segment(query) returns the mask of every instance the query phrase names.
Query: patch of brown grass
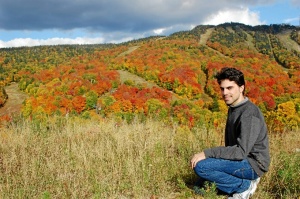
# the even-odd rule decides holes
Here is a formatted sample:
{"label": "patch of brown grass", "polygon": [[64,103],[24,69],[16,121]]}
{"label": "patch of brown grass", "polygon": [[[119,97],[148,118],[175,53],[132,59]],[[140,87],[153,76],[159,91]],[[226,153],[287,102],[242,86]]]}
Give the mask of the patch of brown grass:
{"label": "patch of brown grass", "polygon": [[[209,146],[219,145],[223,136],[217,132],[198,129],[191,131],[187,128],[176,126],[167,126],[160,122],[149,120],[143,123],[135,122],[131,124],[123,123],[116,125],[115,120],[86,120],[75,118],[49,118],[48,120],[36,122],[21,119],[12,123],[7,127],[0,130],[0,198],[7,198],[198,198],[188,187],[188,184],[193,182],[196,177],[189,165],[189,159],[196,152],[200,151]],[[293,153],[294,148],[299,146],[298,132],[290,132],[289,134],[278,136],[271,136],[272,165],[268,174],[263,177],[255,198],[274,198],[272,191],[278,182],[274,177],[282,161],[276,160],[280,157],[280,152],[285,151],[289,153]],[[215,198],[223,198],[225,197],[210,193]],[[290,195],[285,195],[287,199]]]}

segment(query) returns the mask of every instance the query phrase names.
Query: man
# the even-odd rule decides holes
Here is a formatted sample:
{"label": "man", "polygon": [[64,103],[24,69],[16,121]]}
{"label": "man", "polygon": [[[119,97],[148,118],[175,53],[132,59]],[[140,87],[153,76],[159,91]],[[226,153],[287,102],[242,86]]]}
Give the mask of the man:
{"label": "man", "polygon": [[266,125],[262,114],[258,107],[251,102],[248,98],[244,96],[245,86],[244,76],[242,72],[234,68],[226,68],[217,73],[216,77],[221,90],[222,96],[225,102],[229,106],[225,132],[225,146],[216,147],[207,149],[200,153],[194,155],[191,160],[191,165],[195,172],[200,178],[200,185],[206,181],[215,183],[218,189],[233,196],[229,198],[236,198],[247,199],[254,193],[260,178],[268,169],[270,163],[269,144]]}

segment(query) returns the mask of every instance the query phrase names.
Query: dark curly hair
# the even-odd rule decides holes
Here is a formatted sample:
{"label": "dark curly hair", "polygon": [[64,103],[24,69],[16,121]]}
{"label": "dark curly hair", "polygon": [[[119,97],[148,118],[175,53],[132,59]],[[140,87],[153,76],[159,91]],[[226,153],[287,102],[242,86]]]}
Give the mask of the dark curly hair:
{"label": "dark curly hair", "polygon": [[241,71],[236,69],[237,68],[223,67],[215,76],[215,77],[217,80],[218,84],[220,84],[222,80],[229,79],[227,80],[233,81],[239,86],[244,86],[244,89],[243,94],[245,90],[245,84],[244,75]]}

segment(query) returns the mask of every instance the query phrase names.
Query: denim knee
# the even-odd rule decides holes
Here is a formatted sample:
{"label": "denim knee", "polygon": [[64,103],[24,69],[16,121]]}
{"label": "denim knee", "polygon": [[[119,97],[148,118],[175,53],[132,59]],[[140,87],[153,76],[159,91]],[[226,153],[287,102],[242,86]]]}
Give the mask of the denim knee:
{"label": "denim knee", "polygon": [[207,167],[206,169],[203,159],[202,161],[197,162],[196,166],[194,168],[194,172],[200,177],[205,178],[205,175],[207,171]]}

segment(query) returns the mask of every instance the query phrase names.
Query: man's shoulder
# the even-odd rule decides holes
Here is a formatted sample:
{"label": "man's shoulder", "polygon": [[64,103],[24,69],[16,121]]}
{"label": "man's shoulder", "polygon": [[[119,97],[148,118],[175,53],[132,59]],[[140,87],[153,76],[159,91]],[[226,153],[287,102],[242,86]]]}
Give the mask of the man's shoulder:
{"label": "man's shoulder", "polygon": [[249,100],[248,100],[246,104],[245,102],[245,106],[244,113],[246,115],[260,117],[262,114],[260,109],[259,108],[259,107]]}
{"label": "man's shoulder", "polygon": [[259,109],[257,105],[256,105],[250,100],[248,100],[245,105],[253,109]]}

